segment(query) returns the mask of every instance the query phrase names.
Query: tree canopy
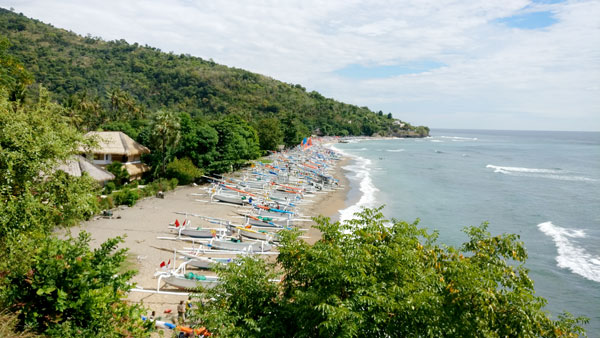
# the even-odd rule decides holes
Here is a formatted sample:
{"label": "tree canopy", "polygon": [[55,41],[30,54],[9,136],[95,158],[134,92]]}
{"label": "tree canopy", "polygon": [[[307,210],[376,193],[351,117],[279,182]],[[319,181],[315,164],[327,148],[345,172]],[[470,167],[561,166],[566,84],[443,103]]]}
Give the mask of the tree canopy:
{"label": "tree canopy", "polygon": [[[300,239],[297,232],[288,232],[284,235],[276,265],[246,257],[240,265],[229,265],[218,272],[225,282],[214,289],[198,294],[206,303],[196,309],[195,318],[210,330],[224,336],[298,337],[415,336],[557,337],[580,334],[584,331],[579,325],[587,320],[566,314],[553,321],[543,309],[546,301],[534,295],[533,283],[523,265],[528,255],[517,235],[508,234],[492,236],[485,225],[465,228],[469,239],[459,248],[437,244],[437,234],[418,228],[417,224],[385,219],[379,209],[365,209],[347,223],[330,223],[328,219],[319,218],[317,227],[322,233],[322,238],[312,246]],[[273,282],[277,275],[282,279],[280,283]]]}

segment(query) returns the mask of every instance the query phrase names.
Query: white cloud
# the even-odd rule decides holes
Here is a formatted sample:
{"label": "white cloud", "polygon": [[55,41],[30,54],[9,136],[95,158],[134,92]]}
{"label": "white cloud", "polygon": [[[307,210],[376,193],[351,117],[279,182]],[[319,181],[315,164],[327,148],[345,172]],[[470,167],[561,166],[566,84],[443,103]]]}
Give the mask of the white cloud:
{"label": "white cloud", "polygon": [[[0,7],[11,7],[29,16],[84,35],[88,33],[107,39],[124,39],[179,53],[188,53],[231,66],[247,69],[320,91],[326,96],[385,111],[413,123],[441,127],[497,128],[510,129],[567,129],[600,130],[600,29],[597,19],[600,15],[600,4],[596,1],[569,1],[557,4],[536,4],[526,0],[470,1],[427,1],[419,0],[397,1],[321,1],[311,0],[281,3],[276,1],[92,1],[63,0],[50,2],[34,0],[22,1],[0,0]],[[399,64],[423,60],[439,62],[447,66],[425,73],[364,80],[342,78],[334,72],[352,64],[375,66]],[[534,30],[519,30],[494,22],[498,18],[539,10],[551,10],[559,21],[550,27]]]}

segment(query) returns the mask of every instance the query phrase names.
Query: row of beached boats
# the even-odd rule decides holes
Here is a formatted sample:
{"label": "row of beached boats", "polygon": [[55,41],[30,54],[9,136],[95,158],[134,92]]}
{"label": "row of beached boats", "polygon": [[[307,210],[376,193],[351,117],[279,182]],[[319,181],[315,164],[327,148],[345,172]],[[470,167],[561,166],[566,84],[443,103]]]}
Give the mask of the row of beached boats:
{"label": "row of beached boats", "polygon": [[[167,227],[175,237],[162,236],[158,238],[190,242],[193,247],[173,251],[173,269],[165,265],[154,274],[158,278],[157,289],[159,293],[163,282],[172,287],[189,290],[200,288],[209,289],[219,284],[218,277],[188,271],[194,269],[211,270],[222,264],[236,264],[236,258],[214,258],[221,255],[277,255],[277,247],[281,237],[280,232],[292,229],[301,229],[303,222],[311,221],[308,216],[300,214],[302,207],[310,203],[312,198],[318,194],[325,193],[339,188],[338,181],[330,174],[340,156],[336,153],[323,147],[314,146],[310,148],[300,147],[290,151],[270,154],[267,161],[254,163],[252,167],[233,177],[206,177],[212,183],[205,190],[211,203],[225,203],[235,206],[235,221],[215,218],[208,215],[202,215],[186,212],[178,212],[186,217],[181,223],[177,220]],[[182,262],[175,268],[176,261]]]}

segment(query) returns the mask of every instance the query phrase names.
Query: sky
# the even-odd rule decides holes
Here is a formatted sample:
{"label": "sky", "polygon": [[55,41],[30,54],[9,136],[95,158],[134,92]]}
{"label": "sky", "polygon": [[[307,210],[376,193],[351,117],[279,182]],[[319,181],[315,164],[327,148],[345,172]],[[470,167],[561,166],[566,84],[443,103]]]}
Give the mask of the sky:
{"label": "sky", "polygon": [[288,83],[298,84],[332,98],[386,113],[415,125],[426,125],[433,128],[600,131],[600,0],[565,1],[557,0],[406,0],[380,1],[332,0],[271,1],[267,0],[213,1],[173,0],[169,1],[111,0],[0,0],[0,6],[79,34],[97,36],[107,40],[123,39],[131,43],[147,44],[167,52],[187,54],[213,60],[218,63],[263,74]]}

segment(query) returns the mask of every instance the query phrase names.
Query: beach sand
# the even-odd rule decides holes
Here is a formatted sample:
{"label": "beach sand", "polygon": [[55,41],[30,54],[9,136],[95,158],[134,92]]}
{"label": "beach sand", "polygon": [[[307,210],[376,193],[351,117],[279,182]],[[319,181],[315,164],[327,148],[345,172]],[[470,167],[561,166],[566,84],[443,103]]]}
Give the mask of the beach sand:
{"label": "beach sand", "polygon": [[[121,207],[114,209],[112,218],[96,217],[69,230],[74,237],[83,229],[92,235],[91,246],[95,248],[108,239],[118,236],[124,237],[124,242],[120,247],[129,248],[128,268],[138,270],[137,274],[132,278],[132,282],[139,288],[156,290],[158,280],[153,277],[161,262],[174,261],[173,249],[182,249],[192,246],[190,242],[157,239],[158,236],[175,237],[175,233],[170,232],[168,225],[178,219],[181,224],[186,217],[175,212],[184,212],[229,220],[236,224],[244,222],[235,212],[239,206],[210,202],[204,186],[185,186],[166,193],[164,199],[152,197],[139,201],[132,207]],[[346,207],[345,202],[350,185],[342,169],[351,159],[345,158],[338,162],[332,175],[340,181],[341,189],[317,195],[310,200],[314,201],[300,211],[305,216],[325,215],[334,221],[338,219],[340,210]],[[174,322],[177,316],[176,307],[180,300],[187,300],[187,295],[171,295],[137,292],[130,292],[127,298],[128,301],[142,304],[151,311],[156,311],[157,319]],[[315,222],[304,222],[301,227],[309,229],[306,233],[308,243],[315,243],[320,237],[320,232],[312,226]],[[180,291],[176,289],[161,285],[161,291]],[[190,215],[191,225],[198,224],[200,220]],[[165,313],[165,310],[171,310],[170,314]]]}

